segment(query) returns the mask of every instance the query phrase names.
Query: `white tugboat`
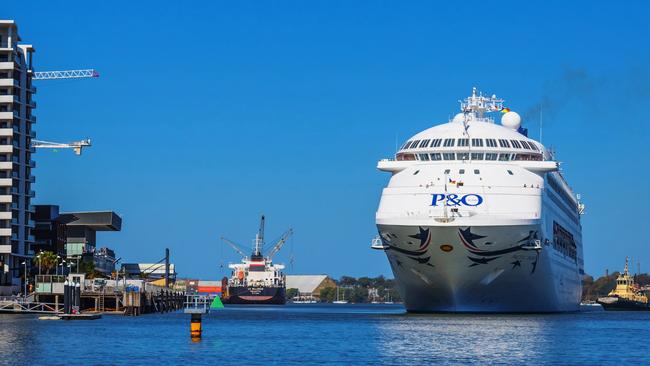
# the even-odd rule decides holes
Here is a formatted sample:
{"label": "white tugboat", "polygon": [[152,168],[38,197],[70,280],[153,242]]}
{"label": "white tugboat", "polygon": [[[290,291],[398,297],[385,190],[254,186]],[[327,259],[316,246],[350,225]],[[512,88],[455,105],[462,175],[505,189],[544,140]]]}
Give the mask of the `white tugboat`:
{"label": "white tugboat", "polygon": [[278,304],[282,305],[286,303],[286,280],[283,271],[285,266],[281,264],[273,264],[272,258],[282,247],[292,233],[291,229],[285,232],[266,254],[263,253],[265,216],[262,216],[259,230],[254,240],[252,255],[249,258],[237,244],[225,238],[221,238],[243,257],[242,262],[228,265],[232,271],[231,276],[228,280],[226,292],[222,301],[227,304]]}
{"label": "white tugboat", "polygon": [[[582,239],[580,217],[584,209],[565,181],[553,156],[541,143],[527,137],[527,131],[521,128],[521,117],[503,106],[503,100],[493,96],[483,96],[474,89],[472,95],[461,102],[461,112],[448,122],[425,130],[410,138],[399,150],[394,159],[379,160],[378,169],[392,174],[390,180],[383,190],[376,217],[379,235],[373,242],[372,248],[385,251],[407,310],[418,312],[561,312],[578,310],[581,297],[581,278],[584,273]],[[499,126],[489,114],[503,112]]]}

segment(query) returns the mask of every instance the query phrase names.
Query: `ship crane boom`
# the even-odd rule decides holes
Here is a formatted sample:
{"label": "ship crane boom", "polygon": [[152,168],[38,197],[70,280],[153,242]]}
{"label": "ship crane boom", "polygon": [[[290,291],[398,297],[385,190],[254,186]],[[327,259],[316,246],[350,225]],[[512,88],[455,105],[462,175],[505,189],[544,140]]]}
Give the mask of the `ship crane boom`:
{"label": "ship crane boom", "polygon": [[247,254],[243,251],[239,245],[232,241],[224,237],[221,237],[221,240],[228,244],[238,253],[243,257],[246,258],[247,256]]}
{"label": "ship crane boom", "polygon": [[67,143],[52,142],[40,140],[32,140],[31,146],[35,148],[49,148],[53,149],[66,148],[74,149],[73,150],[76,155],[81,155],[83,148],[92,146],[90,138],[83,140]]}
{"label": "ship crane boom", "polygon": [[293,231],[294,230],[290,229],[285,232],[272,248],[269,252],[267,256],[268,258],[272,258],[277,252],[279,252],[282,247],[286,242],[289,237],[293,234]]}

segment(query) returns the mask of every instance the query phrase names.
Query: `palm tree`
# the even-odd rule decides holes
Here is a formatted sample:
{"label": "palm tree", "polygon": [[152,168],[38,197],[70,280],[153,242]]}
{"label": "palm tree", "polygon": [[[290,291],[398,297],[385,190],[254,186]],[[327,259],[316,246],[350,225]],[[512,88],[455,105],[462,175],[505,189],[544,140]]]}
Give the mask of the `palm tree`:
{"label": "palm tree", "polygon": [[43,251],[33,258],[34,263],[40,267],[45,270],[45,274],[49,274],[50,272],[57,264],[58,259],[56,254],[50,251]]}

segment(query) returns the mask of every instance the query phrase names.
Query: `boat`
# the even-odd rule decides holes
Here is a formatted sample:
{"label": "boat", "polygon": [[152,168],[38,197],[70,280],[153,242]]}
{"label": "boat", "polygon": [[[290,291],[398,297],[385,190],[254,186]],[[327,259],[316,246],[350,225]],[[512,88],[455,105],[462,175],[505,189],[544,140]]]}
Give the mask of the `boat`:
{"label": "boat", "polygon": [[333,301],[333,304],[348,304],[348,301],[344,299],[345,295],[345,292],[343,292],[343,297],[341,298],[339,298],[339,287],[336,288],[337,292],[336,300]]}
{"label": "boat", "polygon": [[[553,153],[540,142],[529,137],[519,114],[504,106],[504,100],[492,95],[484,95],[473,88],[471,95],[460,101],[460,112],[446,122],[426,129],[409,138],[396,152],[393,158],[379,160],[378,170],[392,174],[382,193],[376,215],[378,235],[372,242],[371,248],[385,252],[407,312],[565,312],[578,311],[581,298],[581,279],[584,273],[581,216],[584,212],[584,206],[563,177]],[[500,116],[500,123],[495,122],[495,116]]]}
{"label": "boat", "polygon": [[274,264],[272,258],[282,247],[287,240],[293,233],[292,229],[287,230],[271,247],[267,253],[263,253],[265,217],[262,215],[259,229],[254,240],[252,253],[249,257],[237,243],[222,237],[222,240],[228,244],[243,257],[241,263],[229,264],[231,275],[228,279],[226,289],[222,300],[223,304],[261,304],[284,305],[286,301],[286,278],[283,272],[285,266],[281,264]]}
{"label": "boat", "polygon": [[391,298],[390,295],[390,289],[386,289],[387,295],[386,294],[387,300],[386,298],[384,302],[382,303],[386,304],[394,304],[394,303]]}
{"label": "boat", "polygon": [[627,257],[623,273],[619,274],[616,280],[616,287],[605,297],[600,297],[597,301],[605,310],[628,311],[648,311],[650,308],[647,295],[641,291],[639,285],[635,282],[634,277],[629,274],[628,267],[628,259]]}

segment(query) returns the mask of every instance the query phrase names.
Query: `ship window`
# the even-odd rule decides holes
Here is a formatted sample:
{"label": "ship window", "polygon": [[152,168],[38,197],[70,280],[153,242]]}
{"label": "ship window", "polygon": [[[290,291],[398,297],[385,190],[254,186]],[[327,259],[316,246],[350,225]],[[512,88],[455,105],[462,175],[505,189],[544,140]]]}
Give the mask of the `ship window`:
{"label": "ship window", "polygon": [[434,139],[432,143],[431,147],[439,147],[441,145],[442,139]]}
{"label": "ship window", "polygon": [[499,156],[498,160],[501,161],[509,161],[510,159],[510,154],[506,154],[502,153],[503,154],[499,154]]}
{"label": "ship window", "polygon": [[420,171],[421,170],[416,170],[413,174],[413,175],[417,175]]}
{"label": "ship window", "polygon": [[419,146],[420,148],[424,148],[428,147],[430,140],[431,139],[425,139],[427,140],[422,140],[422,141]]}
{"label": "ship window", "polygon": [[502,147],[509,148],[510,146],[509,142],[507,140],[503,139],[499,139],[499,143],[500,147]]}
{"label": "ship window", "polygon": [[469,158],[469,153],[457,153],[457,160],[468,160]]}
{"label": "ship window", "polygon": [[439,153],[432,153],[431,152],[430,157],[432,161],[436,161],[441,160],[441,154]]}
{"label": "ship window", "polygon": [[510,140],[512,144],[513,147],[516,148],[520,148],[518,149],[522,148],[518,141],[514,140]]}
{"label": "ship window", "polygon": [[453,147],[455,142],[455,140],[453,139],[445,139],[444,143],[444,147]]}
{"label": "ship window", "polygon": [[507,171],[509,175],[513,175],[513,172],[511,170],[507,170]]}
{"label": "ship window", "polygon": [[429,155],[427,154],[419,154],[419,158],[421,158],[418,160],[425,161],[429,161]]}
{"label": "ship window", "polygon": [[498,159],[497,158],[498,154],[494,153],[486,153],[485,156],[485,160],[490,160],[494,161]]}
{"label": "ship window", "polygon": [[482,153],[471,153],[471,159],[474,160],[483,160],[484,154]]}
{"label": "ship window", "polygon": [[472,141],[472,146],[478,147],[482,147],[483,145],[483,139],[477,138],[473,138]]}
{"label": "ship window", "polygon": [[530,148],[536,151],[540,151],[539,150],[535,143],[531,142],[528,142],[530,147],[532,147]]}
{"label": "ship window", "polygon": [[458,146],[461,147],[469,146],[469,139],[467,138],[461,138],[459,139],[458,140]]}
{"label": "ship window", "polygon": [[405,145],[404,145],[402,149],[406,149],[410,148],[410,146],[412,142],[413,141],[407,141]]}
{"label": "ship window", "polygon": [[443,153],[443,159],[446,160],[455,160],[455,153]]}
{"label": "ship window", "polygon": [[445,176],[446,175],[450,173],[450,169],[446,169],[444,172]]}
{"label": "ship window", "polygon": [[465,169],[460,169],[459,172],[459,174],[464,174],[465,173]]}
{"label": "ship window", "polygon": [[411,144],[410,149],[412,149],[417,148],[420,141],[421,140],[416,140]]}
{"label": "ship window", "polygon": [[486,139],[486,145],[489,147],[495,147],[497,146],[496,141],[495,139]]}
{"label": "ship window", "polygon": [[526,149],[529,149],[530,151],[531,148],[527,142],[522,140],[521,142],[520,140],[521,145]]}
{"label": "ship window", "polygon": [[474,174],[478,175],[479,173],[480,175],[480,170],[476,169],[474,170]]}

